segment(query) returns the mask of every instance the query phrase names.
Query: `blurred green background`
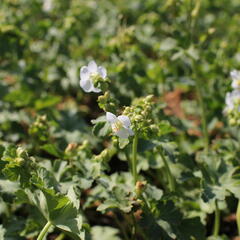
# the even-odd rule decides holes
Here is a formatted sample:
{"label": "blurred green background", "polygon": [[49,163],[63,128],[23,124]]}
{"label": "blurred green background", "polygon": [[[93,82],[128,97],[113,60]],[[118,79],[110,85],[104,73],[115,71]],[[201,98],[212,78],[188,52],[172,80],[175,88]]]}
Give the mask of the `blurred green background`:
{"label": "blurred green background", "polygon": [[[93,59],[99,64],[105,66],[112,81],[112,93],[120,99],[121,105],[128,105],[134,97],[152,94],[161,98],[167,96],[175,107],[170,107],[170,112],[183,118],[184,114],[190,115],[194,119],[199,117],[199,109],[196,100],[195,82],[197,78],[201,83],[204,99],[207,103],[206,112],[210,130],[218,126],[217,122],[221,120],[225,94],[229,87],[229,70],[239,67],[240,61],[239,43],[240,33],[239,25],[240,17],[240,2],[236,0],[167,0],[147,0],[143,1],[131,0],[100,0],[96,1],[74,0],[3,0],[0,7],[0,50],[1,56],[0,65],[1,69],[0,76],[0,136],[3,141],[20,142],[27,141],[27,128],[36,115],[46,113],[56,119],[60,125],[61,130],[58,134],[64,134],[67,141],[80,141],[83,132],[75,131],[81,128],[87,131],[87,122],[94,116],[99,114],[94,94],[84,94],[79,85],[79,68]],[[189,119],[173,120],[176,126],[198,128],[198,124]],[[173,91],[173,96],[166,94]]]}

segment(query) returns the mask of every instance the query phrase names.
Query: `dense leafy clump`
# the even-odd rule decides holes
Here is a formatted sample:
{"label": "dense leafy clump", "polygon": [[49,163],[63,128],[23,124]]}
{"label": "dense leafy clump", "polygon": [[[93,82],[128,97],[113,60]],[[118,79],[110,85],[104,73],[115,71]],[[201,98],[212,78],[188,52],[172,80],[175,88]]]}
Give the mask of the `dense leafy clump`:
{"label": "dense leafy clump", "polygon": [[0,6],[0,171],[0,239],[6,240],[41,239],[112,240],[217,240],[238,239],[240,235],[240,144],[239,125],[240,73],[239,16],[240,0],[178,0],[87,0],[3,0]]}

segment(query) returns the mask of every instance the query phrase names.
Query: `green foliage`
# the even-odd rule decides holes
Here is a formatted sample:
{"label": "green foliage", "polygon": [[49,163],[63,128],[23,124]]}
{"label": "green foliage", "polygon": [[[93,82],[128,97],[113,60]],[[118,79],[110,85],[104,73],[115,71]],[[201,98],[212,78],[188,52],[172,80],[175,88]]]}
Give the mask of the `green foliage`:
{"label": "green foliage", "polygon": [[[234,218],[240,194],[239,188],[240,130],[236,127],[228,126],[224,100],[226,92],[231,90],[229,72],[234,69],[240,69],[239,20],[240,0],[189,0],[185,1],[169,0],[100,0],[31,0],[3,0],[0,5],[0,110],[0,239],[11,240],[36,239],[48,220],[52,225],[45,239],[66,239],[97,240],[124,240],[135,239],[139,240],[176,239],[182,240],[231,239],[239,235]],[[79,73],[82,66],[86,66],[92,59],[107,69],[107,78],[96,75],[93,79],[94,86],[101,89],[101,93],[86,93],[79,86]],[[125,139],[119,138],[112,133],[110,124],[106,121],[106,112],[128,116],[135,135]],[[216,236],[211,236],[216,202],[221,212],[220,231]],[[132,175],[134,154],[132,150],[133,138],[138,135],[136,159],[137,182]],[[233,112],[228,115],[234,125],[239,121],[238,101]]]}
{"label": "green foliage", "polygon": [[69,200],[71,199],[69,197],[54,193],[54,191],[48,190],[42,191],[44,190],[37,190],[33,192],[26,190],[24,192],[21,190],[16,193],[19,202],[24,203],[28,203],[37,207],[47,221],[50,221],[53,225],[62,230],[68,232],[72,233],[80,238],[84,237],[84,233],[82,230],[82,216],[78,212],[78,207],[80,206],[75,206],[73,201],[78,200],[76,199]]}

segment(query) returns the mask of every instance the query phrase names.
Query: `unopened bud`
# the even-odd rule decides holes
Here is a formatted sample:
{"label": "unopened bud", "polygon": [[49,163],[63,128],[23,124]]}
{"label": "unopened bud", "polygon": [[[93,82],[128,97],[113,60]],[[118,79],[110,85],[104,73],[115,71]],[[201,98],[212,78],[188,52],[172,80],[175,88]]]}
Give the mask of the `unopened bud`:
{"label": "unopened bud", "polygon": [[229,120],[230,125],[233,125],[231,126],[236,125],[236,120],[232,118]]}
{"label": "unopened bud", "polygon": [[142,116],[140,115],[136,115],[134,119],[136,121],[141,121],[142,120]]}
{"label": "unopened bud", "polygon": [[141,195],[146,185],[146,181],[137,181],[135,187],[136,193],[138,197]]}
{"label": "unopened bud", "polygon": [[69,143],[66,149],[65,148],[65,152],[69,152],[75,149],[76,149],[77,145],[76,143]]}
{"label": "unopened bud", "polygon": [[148,95],[145,99],[147,100],[145,101],[151,102],[153,99],[153,95]]}
{"label": "unopened bud", "polygon": [[18,147],[16,151],[17,152],[17,156],[21,158],[27,158],[28,156],[27,152],[21,147]]}
{"label": "unopened bud", "polygon": [[153,132],[157,132],[159,129],[157,125],[153,124],[149,126],[150,128]]}
{"label": "unopened bud", "polygon": [[18,158],[15,158],[15,162],[21,165],[24,163],[24,159],[20,157],[16,157]]}

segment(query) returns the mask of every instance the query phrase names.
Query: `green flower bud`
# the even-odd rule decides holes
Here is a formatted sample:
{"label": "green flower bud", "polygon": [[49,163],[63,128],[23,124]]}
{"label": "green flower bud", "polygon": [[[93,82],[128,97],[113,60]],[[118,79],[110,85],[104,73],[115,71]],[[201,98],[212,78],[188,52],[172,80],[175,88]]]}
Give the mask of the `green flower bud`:
{"label": "green flower bud", "polygon": [[141,121],[142,120],[142,116],[140,115],[136,115],[134,118],[135,121]]}
{"label": "green flower bud", "polygon": [[21,166],[22,165],[23,165],[25,160],[23,158],[19,157],[17,157],[16,159],[15,157],[15,162]]}
{"label": "green flower bud", "polygon": [[231,126],[236,125],[236,120],[232,118],[229,120],[230,125],[233,125]]}

